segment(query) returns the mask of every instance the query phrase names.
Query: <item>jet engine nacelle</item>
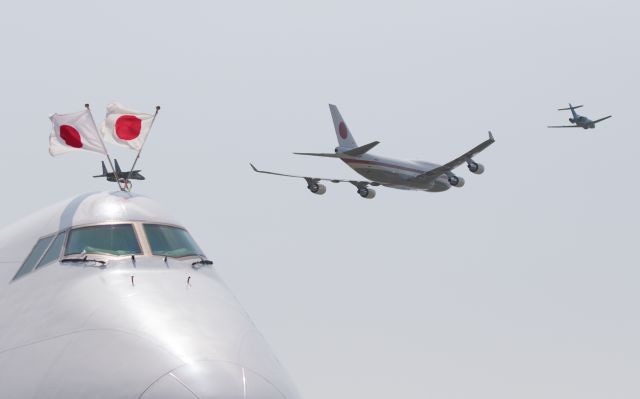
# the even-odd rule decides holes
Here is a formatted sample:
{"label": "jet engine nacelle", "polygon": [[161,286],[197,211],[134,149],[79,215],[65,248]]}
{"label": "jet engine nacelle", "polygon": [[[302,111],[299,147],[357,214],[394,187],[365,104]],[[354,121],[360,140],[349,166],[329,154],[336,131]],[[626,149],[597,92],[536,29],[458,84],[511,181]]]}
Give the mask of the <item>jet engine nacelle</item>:
{"label": "jet engine nacelle", "polygon": [[569,122],[574,123],[574,119],[573,118],[569,118]]}
{"label": "jet engine nacelle", "polygon": [[322,184],[319,184],[316,183],[309,185],[308,188],[312,193],[319,195],[323,195],[326,191],[326,186]]}
{"label": "jet engine nacelle", "polygon": [[448,180],[451,185],[452,186],[457,187],[459,188],[464,186],[465,182],[465,181],[462,177],[452,176],[448,178]]}
{"label": "jet engine nacelle", "polygon": [[485,170],[483,165],[475,162],[470,162],[472,163],[468,163],[468,170],[475,174],[482,174],[484,171]]}
{"label": "jet engine nacelle", "polygon": [[370,199],[374,198],[376,195],[376,193],[374,189],[370,188],[363,187],[363,188],[358,189],[358,193],[361,197],[365,198]]}

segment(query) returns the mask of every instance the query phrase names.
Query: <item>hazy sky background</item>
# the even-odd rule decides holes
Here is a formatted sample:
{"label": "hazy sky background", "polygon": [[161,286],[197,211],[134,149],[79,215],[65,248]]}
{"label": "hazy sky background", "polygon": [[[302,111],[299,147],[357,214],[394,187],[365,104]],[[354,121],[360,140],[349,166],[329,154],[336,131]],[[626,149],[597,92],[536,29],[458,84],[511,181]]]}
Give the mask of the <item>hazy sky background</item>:
{"label": "hazy sky background", "polygon": [[[488,0],[480,2],[337,1],[173,2],[87,1],[19,2],[5,4],[0,15],[0,115],[2,123],[0,162],[4,195],[0,226],[79,192],[112,189],[113,185],[90,177],[100,171],[98,154],[80,153],[51,158],[48,154],[49,112],[76,112],[88,101],[99,121],[111,100],[151,113],[156,104],[163,106],[139,164],[148,180],[135,185],[134,191],[151,196],[175,211],[207,253],[291,374],[304,399],[347,398],[639,398],[640,348],[637,180],[640,53],[638,49],[640,7],[635,2],[546,0],[526,2]],[[497,142],[477,158],[487,169],[481,177],[459,168],[467,186],[438,194],[380,189],[374,201],[361,199],[350,184],[329,185],[325,196],[310,195],[303,181],[254,174],[247,162],[269,170],[354,179],[357,175],[338,160],[294,156],[291,151],[332,151],[337,144],[328,108],[330,102],[337,104],[359,144],[380,140],[376,154],[445,163],[485,139],[487,130],[493,130]],[[569,102],[585,104],[584,114],[593,118],[614,114],[595,130],[547,129],[546,124],[565,124],[570,113],[557,111]],[[135,153],[113,150],[125,168]]]}

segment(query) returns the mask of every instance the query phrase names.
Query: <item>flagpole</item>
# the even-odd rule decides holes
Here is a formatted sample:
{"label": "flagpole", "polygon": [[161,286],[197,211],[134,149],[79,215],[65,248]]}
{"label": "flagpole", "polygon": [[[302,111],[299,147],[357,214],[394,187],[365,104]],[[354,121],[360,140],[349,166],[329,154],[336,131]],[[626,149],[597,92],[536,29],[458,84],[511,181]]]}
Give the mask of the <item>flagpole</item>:
{"label": "flagpole", "polygon": [[155,120],[161,107],[160,106],[156,106],[156,110],[152,119],[150,123],[149,130],[145,138],[145,140],[139,150],[131,168],[127,177],[127,181],[129,180],[134,170],[136,164],[140,156],[142,150],[144,146],[145,145]]}
{"label": "flagpole", "polygon": [[125,191],[122,187],[116,170],[114,167],[113,163],[104,142],[102,138],[101,132],[98,129],[92,114],[90,108],[89,104],[85,104],[85,108],[88,110],[95,128],[102,146],[104,150],[109,163],[116,179],[118,186],[121,191]]}

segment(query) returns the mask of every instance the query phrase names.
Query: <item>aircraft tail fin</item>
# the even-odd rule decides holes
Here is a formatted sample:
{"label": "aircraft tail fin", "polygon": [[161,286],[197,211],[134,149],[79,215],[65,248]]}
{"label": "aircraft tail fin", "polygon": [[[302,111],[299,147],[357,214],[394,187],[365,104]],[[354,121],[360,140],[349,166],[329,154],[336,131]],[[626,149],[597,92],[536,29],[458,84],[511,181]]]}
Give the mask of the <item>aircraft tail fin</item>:
{"label": "aircraft tail fin", "polygon": [[106,167],[104,161],[101,162],[102,170],[102,174],[100,175],[96,175],[92,177],[96,178],[102,177],[106,177],[108,176],[108,172]]}
{"label": "aircraft tail fin", "polygon": [[114,160],[115,168],[116,172],[120,178],[121,176],[122,178],[122,172],[119,165],[117,160],[115,158]]}
{"label": "aircraft tail fin", "polygon": [[353,148],[357,148],[358,146],[345,122],[340,113],[335,105],[329,103],[329,106],[337,138],[339,146],[346,149]]}

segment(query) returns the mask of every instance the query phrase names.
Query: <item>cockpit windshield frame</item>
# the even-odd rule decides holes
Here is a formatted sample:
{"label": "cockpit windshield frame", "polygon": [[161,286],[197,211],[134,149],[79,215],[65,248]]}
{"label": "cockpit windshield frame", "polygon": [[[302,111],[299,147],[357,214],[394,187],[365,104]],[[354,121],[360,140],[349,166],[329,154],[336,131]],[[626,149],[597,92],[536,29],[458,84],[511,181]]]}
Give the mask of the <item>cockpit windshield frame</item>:
{"label": "cockpit windshield frame", "polygon": [[69,229],[64,245],[63,252],[64,256],[72,256],[81,254],[84,252],[69,252],[69,246],[73,234],[85,230],[93,229],[95,230],[112,227],[121,226],[127,226],[131,228],[132,238],[135,240],[131,244],[135,243],[137,249],[133,251],[128,250],[126,253],[112,253],[106,248],[102,251],[88,251],[85,253],[112,257],[116,257],[136,255],[143,255],[144,252],[140,237],[136,228],[135,223],[130,222],[128,223],[106,223],[83,226],[79,226]]}
{"label": "cockpit windshield frame", "polygon": [[[188,230],[181,226],[165,223],[145,223],[141,223],[141,228],[144,234],[146,244],[148,245],[149,255],[166,257],[179,259],[186,258],[206,258],[203,251],[188,231]],[[182,231],[182,232],[186,233],[186,236],[190,242],[190,245],[194,246],[196,251],[192,253],[179,254],[161,253],[157,253],[154,249],[152,243],[152,239],[149,235],[149,231],[147,230],[147,226],[165,228]]]}
{"label": "cockpit windshield frame", "polygon": [[[206,259],[206,256],[191,235],[187,229],[179,225],[168,223],[159,223],[140,221],[114,221],[107,222],[78,225],[38,237],[35,241],[29,252],[21,263],[12,281],[20,279],[26,275],[40,269],[44,266],[66,258],[79,258],[85,255],[80,253],[67,253],[70,238],[73,231],[86,228],[106,226],[127,225],[131,226],[138,249],[137,253],[117,254],[112,254],[105,252],[88,252],[86,253],[105,261],[112,259],[119,259],[129,257],[133,255],[138,256],[159,256],[177,259],[199,258]],[[190,253],[173,255],[168,253],[164,254],[154,253],[145,227],[146,225],[157,226],[180,230],[185,232],[191,245],[195,247],[197,253]],[[35,260],[35,265],[25,272],[22,272],[22,270],[34,250],[43,238],[49,240],[42,253]],[[40,263],[47,255],[54,241],[62,235],[63,243],[59,254],[56,259],[49,259],[44,263]]]}

